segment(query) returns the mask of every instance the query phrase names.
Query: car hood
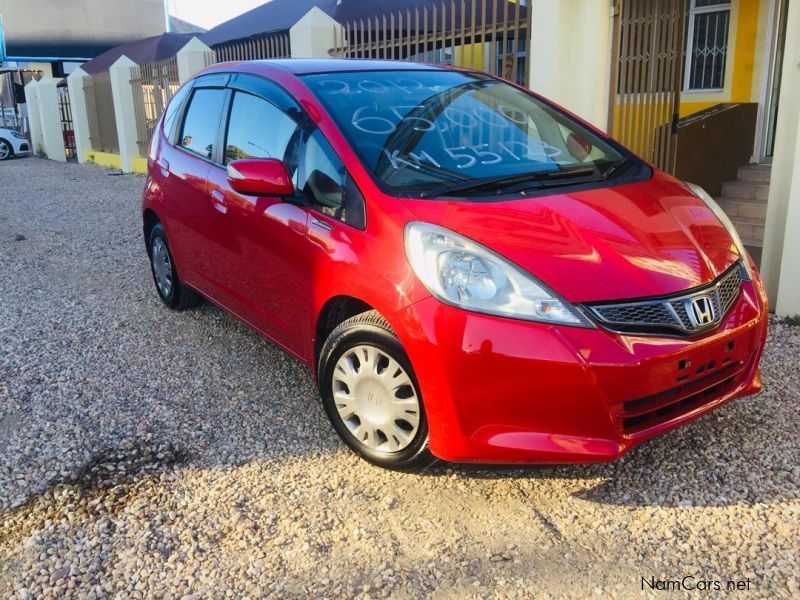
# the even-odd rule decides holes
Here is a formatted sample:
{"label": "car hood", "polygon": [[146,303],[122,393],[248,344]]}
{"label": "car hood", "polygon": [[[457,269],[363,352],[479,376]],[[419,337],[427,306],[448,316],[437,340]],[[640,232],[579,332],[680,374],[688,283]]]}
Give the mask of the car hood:
{"label": "car hood", "polygon": [[710,282],[739,258],[736,247],[726,230],[709,208],[672,177],[657,173],[647,181],[537,197],[498,201],[455,201],[440,199],[406,199],[402,201],[420,220],[442,226],[473,239],[507,258],[537,277],[572,303],[627,299],[676,293]]}

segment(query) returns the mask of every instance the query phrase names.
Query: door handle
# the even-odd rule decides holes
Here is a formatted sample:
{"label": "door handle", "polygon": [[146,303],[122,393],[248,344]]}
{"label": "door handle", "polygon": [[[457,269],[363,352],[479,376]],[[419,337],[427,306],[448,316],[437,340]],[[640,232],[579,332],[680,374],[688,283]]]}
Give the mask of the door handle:
{"label": "door handle", "polygon": [[317,218],[313,217],[311,219],[311,224],[315,225],[319,227],[328,231],[332,231],[333,227],[329,224]]}
{"label": "door handle", "polygon": [[168,161],[163,158],[159,158],[157,162],[158,166],[160,167],[162,176],[167,177],[169,176],[169,170],[170,166]]}
{"label": "door handle", "polygon": [[213,207],[222,214],[226,214],[228,210],[228,206],[227,201],[223,193],[218,190],[213,190],[210,195]]}

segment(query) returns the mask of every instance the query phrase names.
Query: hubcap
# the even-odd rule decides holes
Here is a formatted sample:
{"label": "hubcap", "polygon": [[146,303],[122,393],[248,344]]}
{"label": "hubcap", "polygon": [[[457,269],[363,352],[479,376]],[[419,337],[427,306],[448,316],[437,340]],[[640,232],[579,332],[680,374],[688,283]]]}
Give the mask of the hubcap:
{"label": "hubcap", "polygon": [[160,238],[156,237],[152,244],[152,262],[157,286],[162,295],[166,298],[170,295],[172,288],[172,269],[170,257],[165,242]]}
{"label": "hubcap", "polygon": [[368,448],[385,453],[396,452],[405,448],[413,441],[419,427],[420,415],[420,406],[416,391],[409,376],[400,364],[385,352],[373,346],[359,345],[345,352],[336,363],[333,374],[333,398],[339,415],[353,437]]}
{"label": "hubcap", "polygon": [[8,145],[4,142],[0,142],[0,160],[4,160],[4,159],[8,158],[10,151]]}

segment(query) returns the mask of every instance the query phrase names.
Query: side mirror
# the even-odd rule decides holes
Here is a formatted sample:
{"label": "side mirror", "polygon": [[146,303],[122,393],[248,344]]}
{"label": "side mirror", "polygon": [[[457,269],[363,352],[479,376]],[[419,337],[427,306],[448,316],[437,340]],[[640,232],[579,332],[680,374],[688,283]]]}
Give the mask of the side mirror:
{"label": "side mirror", "polygon": [[591,152],[593,147],[590,141],[573,132],[568,135],[566,142],[567,149],[571,156],[580,162],[584,162]]}
{"label": "side mirror", "polygon": [[277,159],[241,159],[230,162],[227,168],[227,179],[232,188],[237,192],[248,195],[265,196],[288,196],[294,194],[294,185],[285,164]]}

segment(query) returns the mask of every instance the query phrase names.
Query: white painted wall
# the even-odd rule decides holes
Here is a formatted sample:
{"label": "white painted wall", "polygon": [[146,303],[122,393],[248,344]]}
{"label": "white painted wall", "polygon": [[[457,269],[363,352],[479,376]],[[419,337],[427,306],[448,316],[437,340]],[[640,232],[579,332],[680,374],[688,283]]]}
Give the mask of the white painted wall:
{"label": "white painted wall", "polygon": [[72,117],[77,159],[79,163],[85,163],[87,154],[91,149],[91,145],[86,98],[84,88],[84,78],[89,77],[87,73],[78,67],[67,77],[67,81]]}
{"label": "white painted wall", "polygon": [[197,38],[193,37],[176,55],[179,79],[182,84],[188,80],[195,74],[207,66],[207,58],[212,49]]}
{"label": "white painted wall", "polygon": [[[335,30],[342,27],[337,22],[319,8],[314,7],[305,14],[289,31],[292,58],[330,58],[329,51],[335,44]],[[340,39],[344,39],[341,32]]]}
{"label": "white painted wall", "polygon": [[58,93],[55,80],[44,76],[37,84],[38,109],[42,138],[42,146],[49,159],[58,161],[66,162],[66,156],[62,126],[58,102]]}
{"label": "white painted wall", "polygon": [[779,315],[800,315],[800,2],[792,1],[788,8],[786,35],[773,163],[771,177],[761,269],[771,304]]}
{"label": "white painted wall", "polygon": [[529,61],[531,88],[605,131],[608,124],[608,111],[612,48],[612,2],[608,0],[533,0],[529,5],[532,11],[532,39],[530,44]]}
{"label": "white painted wall", "polygon": [[32,80],[24,87],[28,119],[28,125],[30,132],[33,153],[44,150],[44,141],[41,128],[41,121],[39,115],[38,88],[38,81]]}
{"label": "white painted wall", "polygon": [[134,106],[134,100],[130,68],[136,64],[123,54],[109,69],[120,153],[121,169],[125,172],[133,172],[133,159],[139,155],[137,140],[138,136]]}

